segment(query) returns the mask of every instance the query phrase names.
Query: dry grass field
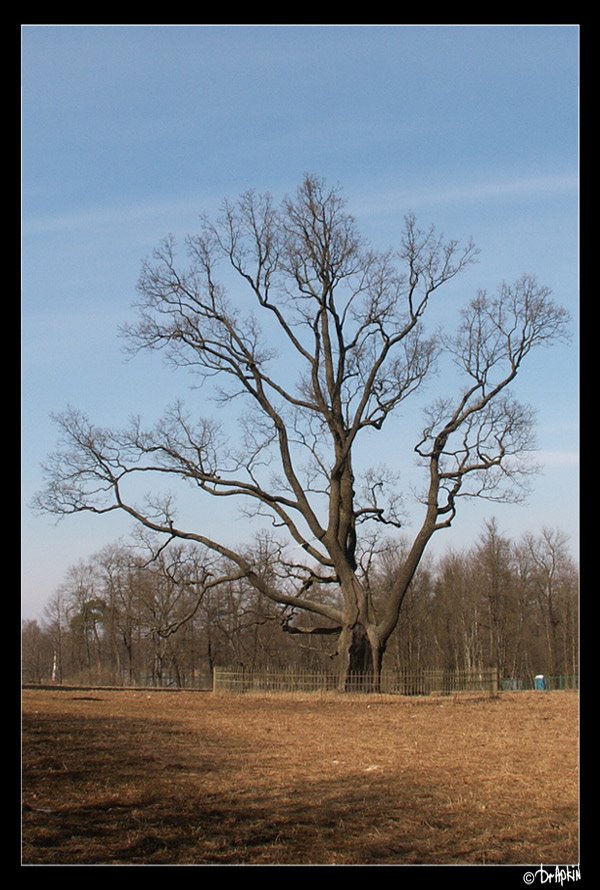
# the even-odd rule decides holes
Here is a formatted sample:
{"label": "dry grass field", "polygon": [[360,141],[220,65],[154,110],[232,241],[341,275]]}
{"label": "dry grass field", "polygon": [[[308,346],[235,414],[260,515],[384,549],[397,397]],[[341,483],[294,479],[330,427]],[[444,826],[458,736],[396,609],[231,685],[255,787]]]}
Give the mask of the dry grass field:
{"label": "dry grass field", "polygon": [[23,694],[23,864],[311,864],[578,863],[578,697],[570,692],[505,693],[495,698],[480,696],[409,698],[381,696],[233,696],[180,692],[25,690]]}

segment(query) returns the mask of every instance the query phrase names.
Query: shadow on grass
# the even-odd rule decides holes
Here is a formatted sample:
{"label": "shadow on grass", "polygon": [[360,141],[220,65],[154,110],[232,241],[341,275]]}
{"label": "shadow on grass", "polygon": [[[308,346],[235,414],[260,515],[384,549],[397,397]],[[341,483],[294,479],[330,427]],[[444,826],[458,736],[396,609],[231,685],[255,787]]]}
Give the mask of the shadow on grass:
{"label": "shadow on grass", "polygon": [[[323,776],[310,783],[302,773],[279,774],[277,784],[257,773],[257,782],[240,781],[240,760],[232,768],[231,751],[235,739],[224,740],[204,729],[197,733],[168,721],[66,714],[25,716],[23,726],[23,864],[404,864],[575,861],[576,851],[564,849],[575,842],[565,834],[563,826],[574,824],[571,808],[554,815],[555,822],[539,847],[540,813],[524,810],[522,821],[507,820],[506,813],[478,812],[475,800],[450,792],[444,776],[432,776],[416,768],[388,775],[365,771]],[[557,854],[548,857],[549,845]],[[290,764],[296,754],[290,749]]]}

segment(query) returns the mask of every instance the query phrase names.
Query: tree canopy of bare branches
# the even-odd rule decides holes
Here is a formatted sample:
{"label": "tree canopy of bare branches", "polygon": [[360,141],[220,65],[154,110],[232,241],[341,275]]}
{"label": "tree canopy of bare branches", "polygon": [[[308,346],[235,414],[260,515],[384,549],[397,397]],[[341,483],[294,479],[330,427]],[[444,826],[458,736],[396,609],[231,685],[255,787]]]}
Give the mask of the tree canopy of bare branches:
{"label": "tree canopy of bare branches", "polygon": [[[372,671],[375,687],[387,641],[397,624],[404,597],[431,536],[453,523],[461,497],[483,497],[499,501],[519,497],[530,466],[524,458],[532,448],[532,410],[516,401],[510,387],[531,350],[566,336],[568,313],[551,299],[550,291],[529,274],[499,288],[495,296],[480,291],[464,310],[457,332],[430,335],[423,326],[427,310],[442,288],[475,260],[476,248],[440,236],[434,228],[421,229],[412,215],[407,216],[397,250],[373,251],[362,238],[340,192],[317,177],[307,176],[294,195],[276,206],[271,197],[248,192],[236,202],[225,202],[217,220],[203,219],[199,233],[187,239],[182,259],[172,238],[165,239],[141,270],[136,322],[124,329],[130,351],[160,350],[171,364],[195,374],[228,409],[240,403],[239,435],[230,436],[223,425],[178,401],[149,429],[136,417],[122,431],[99,429],[80,411],[70,410],[57,417],[63,439],[61,449],[47,461],[47,488],[37,497],[38,506],[57,515],[122,510],[152,532],[198,543],[232,567],[226,578],[244,576],[258,592],[275,603],[321,620],[323,632],[339,634],[340,685],[353,673]],[[452,358],[460,381],[455,395],[437,399],[426,412],[422,434],[413,446],[425,475],[420,526],[376,611],[365,573],[365,542],[374,523],[399,527],[398,501],[391,471],[375,467],[356,478],[353,456],[366,431],[382,431],[389,417],[430,378],[442,353]],[[132,482],[149,478],[187,480],[206,498],[239,498],[254,515],[268,516],[277,530],[278,573],[264,573],[247,552],[212,538],[209,529],[181,526],[171,497],[150,497],[140,503]],[[326,584],[340,592],[337,601],[317,596]],[[288,629],[303,632],[302,624],[286,622]],[[294,547],[285,549],[282,534]]]}

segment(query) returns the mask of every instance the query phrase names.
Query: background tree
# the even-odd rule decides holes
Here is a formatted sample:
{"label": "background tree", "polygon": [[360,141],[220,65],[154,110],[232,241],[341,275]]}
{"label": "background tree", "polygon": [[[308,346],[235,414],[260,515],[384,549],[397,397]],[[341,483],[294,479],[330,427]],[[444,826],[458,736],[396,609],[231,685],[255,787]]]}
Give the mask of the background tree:
{"label": "background tree", "polygon": [[480,589],[479,598],[483,606],[483,625],[487,633],[485,661],[487,665],[497,667],[501,676],[509,674],[511,644],[515,636],[512,620],[515,611],[512,599],[514,595],[511,546],[509,539],[499,533],[496,520],[486,523],[486,530],[475,550],[477,582]]}
{"label": "background tree", "polygon": [[21,659],[22,679],[24,683],[30,683],[39,684],[48,680],[52,668],[54,652],[51,638],[40,625],[37,620],[23,620],[21,627]]}
{"label": "background tree", "polygon": [[477,583],[474,583],[474,560],[466,554],[451,552],[442,558],[436,578],[434,599],[431,605],[431,617],[438,658],[443,659],[444,667],[460,671],[480,671],[484,666],[484,651],[485,645],[482,635],[482,610],[481,591]]}
{"label": "background tree", "polygon": [[70,632],[71,658],[76,664],[76,670],[84,682],[97,683],[102,681],[102,675],[104,636],[101,631],[104,620],[105,603],[100,589],[96,561],[91,559],[86,561],[81,561],[69,569],[63,585],[63,594],[67,605],[66,615]]}
{"label": "background tree", "polygon": [[[432,228],[422,231],[408,215],[397,251],[374,251],[362,239],[340,193],[318,178],[308,175],[295,194],[276,207],[270,197],[247,192],[235,204],[226,202],[217,221],[204,220],[200,233],[187,239],[187,265],[177,260],[174,240],[167,238],[143,267],[139,283],[138,322],[125,330],[132,350],[161,349],[171,363],[203,378],[229,411],[239,402],[241,434],[230,439],[214,420],[174,404],[151,430],[135,419],[121,432],[96,428],[81,412],[69,410],[58,418],[64,446],[47,464],[48,485],[37,501],[43,509],[60,514],[122,510],[147,528],[165,536],[194,542],[222,557],[229,569],[272,603],[320,618],[322,632],[338,634],[340,686],[352,685],[353,676],[371,673],[377,689],[383,654],[397,624],[406,593],[432,535],[453,523],[460,497],[483,497],[501,501],[521,496],[528,469],[524,457],[532,447],[532,411],[515,400],[509,389],[531,349],[564,336],[568,317],[532,275],[499,287],[496,297],[480,292],[465,309],[456,335],[426,333],[423,320],[432,299],[475,258],[475,248],[442,238]],[[441,353],[453,360],[457,373],[456,395],[440,398],[427,410],[425,426],[415,445],[425,476],[420,524],[384,600],[376,611],[360,558],[364,526],[372,522],[399,527],[398,494],[389,471],[375,467],[355,476],[357,447],[369,432],[380,432],[391,414],[428,379]],[[267,516],[296,549],[280,552],[288,577],[273,579],[250,554],[211,537],[210,530],[179,525],[173,500],[156,484],[153,495],[140,503],[134,480],[152,475],[159,479],[184,479],[209,498],[240,498],[256,516]],[[324,602],[315,594],[326,586],[336,591],[335,603]],[[288,630],[315,633],[319,627],[288,622]],[[243,292],[231,299],[225,282],[240,283]],[[227,280],[219,277],[222,261],[228,266]],[[284,345],[278,355],[275,339]]]}
{"label": "background tree", "polygon": [[131,685],[139,682],[139,666],[136,662],[134,650],[136,637],[140,635],[140,619],[138,606],[139,564],[140,560],[133,557],[131,549],[120,544],[107,546],[96,557],[105,600],[105,627],[112,659],[114,682]]}
{"label": "background tree", "polygon": [[65,638],[68,621],[63,587],[59,587],[48,600],[43,613],[43,624],[44,630],[51,640],[52,652],[52,662],[48,664],[46,678],[58,683],[62,682],[64,675],[65,647]]}
{"label": "background tree", "polygon": [[539,635],[544,640],[539,653],[540,671],[552,675],[564,673],[577,674],[578,629],[577,590],[577,572],[568,551],[566,536],[559,531],[546,528],[537,536],[530,534],[525,536],[520,548],[521,566],[524,586],[534,607]]}

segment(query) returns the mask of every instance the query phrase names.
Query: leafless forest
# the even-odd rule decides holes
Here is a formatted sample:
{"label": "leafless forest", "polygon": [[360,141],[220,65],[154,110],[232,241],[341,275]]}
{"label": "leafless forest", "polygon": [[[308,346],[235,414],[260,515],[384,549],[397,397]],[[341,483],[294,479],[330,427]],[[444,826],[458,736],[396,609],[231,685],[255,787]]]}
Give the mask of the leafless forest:
{"label": "leafless forest", "polygon": [[[210,687],[213,666],[261,669],[335,670],[335,637],[286,633],[294,616],[294,608],[271,603],[242,579],[214,588],[196,583],[200,571],[205,579],[208,566],[199,564],[199,554],[183,545],[164,550],[149,561],[148,550],[132,543],[114,545],[70,569],[62,585],[49,600],[42,620],[23,622],[23,680],[29,683],[55,682],[88,684]],[[410,587],[397,628],[385,655],[385,667],[411,671],[438,669],[468,671],[497,665],[500,677],[575,676],[578,672],[578,573],[563,534],[549,530],[514,541],[500,533],[495,521],[485,525],[476,544],[469,551],[448,553],[439,559],[424,560]],[[372,551],[370,573],[374,602],[385,594],[387,582],[402,554],[402,546],[388,541]],[[256,557],[274,577],[278,571],[277,550],[267,538],[258,540]],[[327,588],[313,592],[326,601],[332,595]]]}

